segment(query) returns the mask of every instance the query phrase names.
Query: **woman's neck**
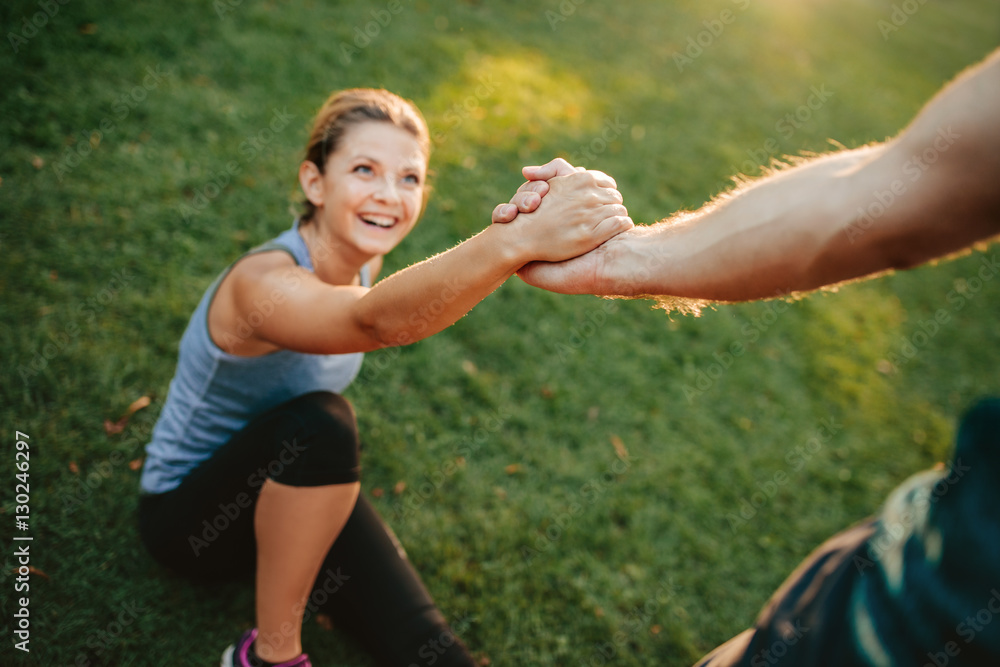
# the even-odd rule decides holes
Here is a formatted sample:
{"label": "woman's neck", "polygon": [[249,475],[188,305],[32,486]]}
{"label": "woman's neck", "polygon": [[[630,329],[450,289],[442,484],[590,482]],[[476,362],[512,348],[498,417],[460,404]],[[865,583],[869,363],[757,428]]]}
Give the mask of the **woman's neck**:
{"label": "woman's neck", "polygon": [[313,267],[313,273],[325,283],[337,285],[356,284],[360,270],[370,259],[355,249],[348,248],[322,232],[321,226],[314,220],[300,222],[299,232],[305,242]]}

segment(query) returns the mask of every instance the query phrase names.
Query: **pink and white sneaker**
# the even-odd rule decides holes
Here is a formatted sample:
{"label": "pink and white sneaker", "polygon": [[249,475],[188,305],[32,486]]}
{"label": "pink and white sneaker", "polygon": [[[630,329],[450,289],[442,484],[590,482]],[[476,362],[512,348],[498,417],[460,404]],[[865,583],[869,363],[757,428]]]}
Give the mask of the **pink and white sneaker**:
{"label": "pink and white sneaker", "polygon": [[[259,632],[254,628],[243,633],[236,643],[228,647],[223,654],[220,667],[261,667],[265,664],[272,664],[262,662],[258,659],[251,659],[250,654],[250,649]],[[307,655],[303,653],[292,660],[280,663],[274,663],[274,667],[313,667]]]}

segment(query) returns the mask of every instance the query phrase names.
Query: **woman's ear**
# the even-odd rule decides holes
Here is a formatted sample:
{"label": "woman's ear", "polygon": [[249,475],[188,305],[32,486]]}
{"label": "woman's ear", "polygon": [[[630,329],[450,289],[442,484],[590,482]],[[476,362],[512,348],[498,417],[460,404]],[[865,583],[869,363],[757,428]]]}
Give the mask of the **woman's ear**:
{"label": "woman's ear", "polygon": [[302,190],[309,202],[318,207],[323,205],[323,189],[322,187],[323,175],[315,163],[309,160],[305,160],[300,164],[299,173],[299,179]]}

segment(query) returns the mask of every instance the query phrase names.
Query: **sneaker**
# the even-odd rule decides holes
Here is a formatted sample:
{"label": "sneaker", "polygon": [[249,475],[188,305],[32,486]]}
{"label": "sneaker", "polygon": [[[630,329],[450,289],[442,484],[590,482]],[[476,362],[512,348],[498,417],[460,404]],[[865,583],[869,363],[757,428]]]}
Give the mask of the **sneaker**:
{"label": "sneaker", "polygon": [[[229,646],[223,654],[220,667],[258,667],[262,664],[256,661],[251,662],[249,655],[250,648],[257,636],[258,632],[255,628],[245,632],[235,644]],[[275,663],[275,667],[312,667],[307,655],[303,653],[292,660],[280,663]]]}

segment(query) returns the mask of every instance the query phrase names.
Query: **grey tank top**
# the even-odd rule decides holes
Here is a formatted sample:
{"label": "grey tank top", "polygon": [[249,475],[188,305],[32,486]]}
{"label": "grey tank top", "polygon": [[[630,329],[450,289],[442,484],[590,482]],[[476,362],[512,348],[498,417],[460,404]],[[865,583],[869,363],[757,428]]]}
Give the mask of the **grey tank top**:
{"label": "grey tank top", "polygon": [[[161,413],[146,447],[146,457],[140,482],[143,493],[162,493],[177,487],[188,473],[205,460],[257,415],[303,394],[321,390],[341,393],[355,379],[362,365],[363,353],[320,355],[281,350],[261,356],[247,357],[228,354],[211,339],[208,329],[208,310],[219,284],[231,269],[232,264],[213,283],[203,296],[192,316],[181,339],[177,366]],[[313,266],[297,220],[292,228],[247,254],[277,249],[288,252],[301,267],[313,271]],[[250,313],[247,320],[266,316],[268,304],[261,303],[259,313]],[[360,274],[361,285],[370,287],[367,265]]]}

